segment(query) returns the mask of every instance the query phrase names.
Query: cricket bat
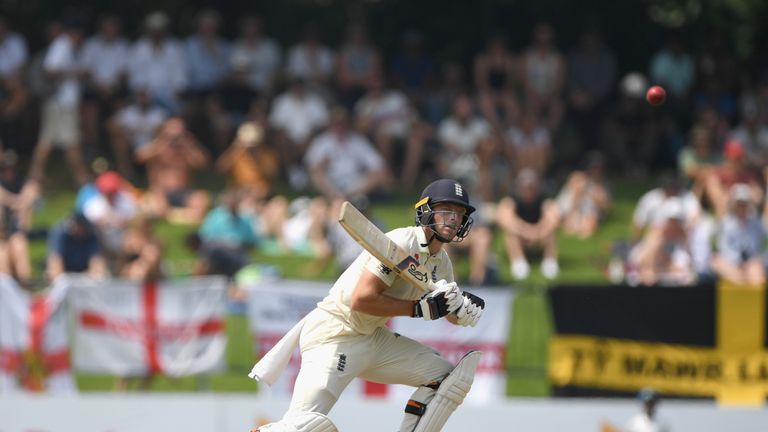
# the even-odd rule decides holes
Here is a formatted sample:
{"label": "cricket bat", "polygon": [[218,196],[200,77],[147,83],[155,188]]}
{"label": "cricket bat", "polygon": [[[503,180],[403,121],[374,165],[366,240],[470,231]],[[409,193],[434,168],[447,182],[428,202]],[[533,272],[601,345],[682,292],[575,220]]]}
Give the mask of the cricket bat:
{"label": "cricket bat", "polygon": [[347,200],[342,204],[338,220],[341,225],[364,249],[413,285],[425,291],[431,291],[435,289],[427,270],[417,259],[410,255],[387,236],[365,216],[349,202]]}

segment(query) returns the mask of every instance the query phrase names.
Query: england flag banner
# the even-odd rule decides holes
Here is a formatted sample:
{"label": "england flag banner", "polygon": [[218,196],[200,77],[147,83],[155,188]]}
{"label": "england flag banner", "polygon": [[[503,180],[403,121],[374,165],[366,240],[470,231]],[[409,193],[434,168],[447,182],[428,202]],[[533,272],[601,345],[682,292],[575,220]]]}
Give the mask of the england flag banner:
{"label": "england flag banner", "polygon": [[73,317],[75,345],[73,359],[76,370],[80,372],[121,376],[142,376],[158,374],[176,377],[216,371],[222,368],[226,342],[225,321],[227,280],[217,276],[145,283],[118,279],[94,280],[82,277],[68,278]]}
{"label": "england flag banner", "polygon": [[38,293],[34,294],[22,289],[14,279],[6,274],[0,274],[0,395],[26,391],[33,392],[47,391],[54,394],[72,394],[76,392],[76,386],[70,369],[69,344],[64,303],[67,293],[67,285],[58,280],[53,286]]}
{"label": "england flag banner", "polygon": [[[459,327],[443,319],[427,322],[406,317],[396,317],[390,321],[390,326],[393,331],[416,340],[437,350],[445,358],[455,364],[470,350],[480,350],[482,355],[471,390],[465,402],[478,404],[506,399],[506,380],[505,355],[511,320],[512,303],[514,294],[510,289],[471,288],[472,293],[484,299],[486,307],[481,318],[475,327]],[[414,389],[406,386],[391,386],[388,393],[392,400],[407,400]]]}

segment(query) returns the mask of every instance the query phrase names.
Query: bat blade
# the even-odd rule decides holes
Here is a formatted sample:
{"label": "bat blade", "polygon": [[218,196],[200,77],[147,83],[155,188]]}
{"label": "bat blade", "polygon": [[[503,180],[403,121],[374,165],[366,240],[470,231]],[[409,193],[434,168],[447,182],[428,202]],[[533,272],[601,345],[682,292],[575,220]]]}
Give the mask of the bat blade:
{"label": "bat blade", "polygon": [[410,255],[387,236],[365,216],[349,202],[343,202],[338,219],[340,224],[362,247],[381,262],[395,271],[413,285],[425,291],[431,291],[435,288],[425,267],[420,265],[417,259]]}

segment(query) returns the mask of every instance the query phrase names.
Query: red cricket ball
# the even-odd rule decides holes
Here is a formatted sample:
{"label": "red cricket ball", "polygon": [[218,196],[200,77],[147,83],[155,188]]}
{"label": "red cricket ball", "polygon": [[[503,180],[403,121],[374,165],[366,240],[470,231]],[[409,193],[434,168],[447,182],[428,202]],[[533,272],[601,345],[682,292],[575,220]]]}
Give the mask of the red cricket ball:
{"label": "red cricket ball", "polygon": [[660,105],[665,102],[666,96],[666,92],[663,87],[657,85],[650,87],[647,91],[646,96],[646,100],[652,105]]}

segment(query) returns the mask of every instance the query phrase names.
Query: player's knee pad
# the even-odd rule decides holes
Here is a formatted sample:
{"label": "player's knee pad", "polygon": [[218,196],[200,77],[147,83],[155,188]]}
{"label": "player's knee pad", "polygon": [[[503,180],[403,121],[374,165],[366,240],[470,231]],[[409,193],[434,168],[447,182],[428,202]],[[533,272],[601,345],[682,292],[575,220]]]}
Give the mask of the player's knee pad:
{"label": "player's knee pad", "polygon": [[405,413],[417,416],[415,427],[407,426],[408,420],[404,421],[405,427],[401,427],[401,432],[437,432],[441,430],[450,416],[463,401],[470,389],[474,379],[474,375],[480,360],[481,352],[477,351],[468,352],[451,372],[442,381],[436,391],[423,387],[416,391],[406,407]]}
{"label": "player's knee pad", "polygon": [[338,430],[331,420],[323,414],[315,412],[307,412],[289,416],[277,422],[264,425],[251,432],[338,432]]}

